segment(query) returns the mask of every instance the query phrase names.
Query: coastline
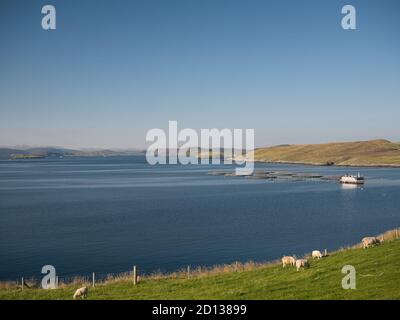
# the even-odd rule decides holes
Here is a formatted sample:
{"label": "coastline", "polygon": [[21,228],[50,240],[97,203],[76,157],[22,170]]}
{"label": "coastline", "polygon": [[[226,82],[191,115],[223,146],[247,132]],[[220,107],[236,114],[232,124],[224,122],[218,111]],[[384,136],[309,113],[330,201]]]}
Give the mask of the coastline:
{"label": "coastline", "polygon": [[[140,279],[145,280],[158,280],[169,279],[190,278],[210,276],[224,274],[228,272],[234,272],[252,270],[281,264],[280,258],[266,261],[257,261],[249,260],[245,262],[240,262],[236,261],[231,263],[223,264],[217,264],[209,266],[190,266],[189,276],[188,269],[182,268],[175,271],[165,273],[157,271],[146,274],[140,274]],[[60,277],[60,287],[68,287],[77,283],[91,284],[91,277],[77,274],[66,277]],[[109,273],[100,281],[95,284],[106,284],[126,280],[132,280],[132,271],[117,273]],[[400,238],[400,227],[388,230],[375,236],[376,238],[380,239],[384,242],[389,242],[394,241]],[[358,249],[362,248],[362,241],[354,244],[344,244],[328,253],[328,256],[341,252],[344,250]],[[20,284],[15,282],[15,280],[0,280],[0,291],[6,289],[19,288]],[[26,278],[26,280],[31,282],[31,288],[39,289],[36,285],[40,282],[34,277]],[[298,258],[311,259],[311,255],[312,247],[310,251],[299,255]],[[63,281],[63,279],[69,279],[72,281]]]}
{"label": "coastline", "polygon": [[[299,165],[305,165],[323,167],[347,167],[376,168],[400,168],[400,164],[339,164],[333,164],[327,165],[326,163],[299,161],[272,160],[251,160],[244,158],[230,158],[234,161],[244,161],[258,163],[276,164]],[[7,161],[23,160],[27,161],[34,160],[52,159],[75,158],[88,158],[86,159],[95,158],[100,158],[125,157],[129,157],[133,155],[113,155],[103,156],[99,155],[93,156],[75,156],[67,155],[62,157],[34,157],[18,158],[0,159],[0,161],[6,162]]]}
{"label": "coastline", "polygon": [[352,167],[373,168],[400,168],[400,164],[338,164],[328,165],[324,163],[304,162],[298,161],[300,162],[292,161],[279,161],[259,160],[255,160],[252,162],[257,163],[279,164],[298,165],[306,165],[324,167]]}
{"label": "coastline", "polygon": [[[310,253],[304,256],[309,262],[307,267],[299,271],[293,266],[282,267],[280,260],[259,263],[250,261],[246,263],[237,262],[229,265],[220,265],[208,268],[184,269],[168,274],[155,273],[150,275],[139,274],[135,281],[133,272],[116,275],[94,284],[89,277],[76,277],[73,282],[65,283],[61,280],[58,287],[52,290],[45,290],[39,287],[39,282],[32,286],[28,279],[23,288],[20,283],[5,284],[0,282],[0,300],[71,300],[77,289],[84,286],[88,289],[88,300],[199,300],[294,300],[303,299],[307,300],[400,299],[399,287],[400,283],[399,271],[394,261],[400,260],[400,228],[383,233],[383,243],[364,250],[360,243],[351,246],[341,247],[334,251],[330,251],[320,259],[312,259]],[[352,265],[356,271],[357,290],[347,290],[342,286],[343,266]]]}

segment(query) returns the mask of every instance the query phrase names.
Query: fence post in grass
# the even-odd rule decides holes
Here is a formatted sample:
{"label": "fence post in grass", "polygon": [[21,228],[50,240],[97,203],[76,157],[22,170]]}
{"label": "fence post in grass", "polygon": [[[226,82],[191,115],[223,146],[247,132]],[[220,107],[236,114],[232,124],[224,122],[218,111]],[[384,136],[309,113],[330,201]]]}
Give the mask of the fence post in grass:
{"label": "fence post in grass", "polygon": [[396,239],[398,239],[398,229],[396,227]]}
{"label": "fence post in grass", "polygon": [[133,284],[136,285],[137,283],[137,270],[136,266],[137,265],[133,266]]}
{"label": "fence post in grass", "polygon": [[327,249],[324,249],[324,256],[327,256]]}
{"label": "fence post in grass", "polygon": [[22,277],[21,282],[21,289],[24,290],[24,277]]}
{"label": "fence post in grass", "polygon": [[93,271],[92,276],[92,286],[94,289],[95,285],[95,274]]}
{"label": "fence post in grass", "polygon": [[187,268],[187,279],[190,279],[190,265],[188,265]]}
{"label": "fence post in grass", "polygon": [[60,277],[56,276],[56,289],[60,288],[59,287],[59,278]]}

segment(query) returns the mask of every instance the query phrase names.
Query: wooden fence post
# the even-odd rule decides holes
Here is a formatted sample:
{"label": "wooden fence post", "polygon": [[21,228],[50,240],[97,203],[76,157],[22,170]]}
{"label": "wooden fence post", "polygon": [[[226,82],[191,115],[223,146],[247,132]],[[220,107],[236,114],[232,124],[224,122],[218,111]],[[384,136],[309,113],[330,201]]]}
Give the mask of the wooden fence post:
{"label": "wooden fence post", "polygon": [[95,274],[93,271],[92,276],[92,286],[94,289],[95,285]]}
{"label": "wooden fence post", "polygon": [[24,277],[22,277],[21,282],[21,289],[24,290]]}
{"label": "wooden fence post", "polygon": [[137,265],[133,266],[133,284],[136,285],[137,283],[137,270],[136,266]]}
{"label": "wooden fence post", "polygon": [[190,279],[190,265],[188,265],[187,268],[187,279]]}
{"label": "wooden fence post", "polygon": [[59,278],[60,277],[56,276],[56,289],[60,288],[59,287]]}
{"label": "wooden fence post", "polygon": [[324,249],[324,256],[327,256],[327,249]]}
{"label": "wooden fence post", "polygon": [[396,239],[398,239],[398,228],[396,228]]}

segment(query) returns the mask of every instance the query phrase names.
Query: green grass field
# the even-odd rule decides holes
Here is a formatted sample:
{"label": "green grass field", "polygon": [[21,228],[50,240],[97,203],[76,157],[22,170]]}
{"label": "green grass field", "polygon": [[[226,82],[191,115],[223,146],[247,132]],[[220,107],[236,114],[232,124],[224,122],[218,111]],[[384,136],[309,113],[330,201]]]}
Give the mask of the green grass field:
{"label": "green grass field", "polygon": [[[319,260],[311,261],[310,268],[297,272],[294,267],[288,267],[284,269],[279,264],[258,265],[239,271],[224,271],[208,274],[204,273],[185,280],[184,275],[177,277],[144,278],[135,287],[129,278],[112,281],[98,285],[94,288],[90,287],[87,299],[400,299],[400,239],[386,242],[378,246],[366,249],[354,248],[341,250]],[[0,299],[72,299],[73,292],[83,284],[76,283],[52,290],[4,288],[0,289]],[[353,265],[356,270],[356,290],[344,290],[341,285],[342,278],[346,275],[341,273],[343,265]]]}

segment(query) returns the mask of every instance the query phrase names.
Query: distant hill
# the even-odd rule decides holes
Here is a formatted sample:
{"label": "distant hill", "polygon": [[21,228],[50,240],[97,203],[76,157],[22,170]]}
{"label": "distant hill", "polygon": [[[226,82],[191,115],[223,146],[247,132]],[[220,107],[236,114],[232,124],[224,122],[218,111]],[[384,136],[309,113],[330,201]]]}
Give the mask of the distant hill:
{"label": "distant hill", "polygon": [[101,150],[97,149],[87,150],[79,150],[69,149],[54,147],[38,147],[36,148],[17,149],[11,148],[0,148],[0,160],[19,159],[36,159],[40,158],[63,157],[101,157],[118,156],[122,156],[137,155],[143,153],[143,151],[134,149],[128,150]]}
{"label": "distant hill", "polygon": [[107,150],[76,150],[72,152],[67,153],[66,156],[70,156],[89,157],[100,157],[119,156],[127,156],[143,154],[144,152],[145,151],[137,150],[109,150],[105,149]]}
{"label": "distant hill", "polygon": [[26,155],[30,153],[24,150],[15,149],[9,148],[0,148],[0,160],[6,160],[11,158],[13,154],[17,154]]}
{"label": "distant hill", "polygon": [[400,166],[400,144],[391,142],[386,140],[373,140],[371,141],[348,142],[338,143],[316,144],[292,145],[284,145],[272,147],[255,149],[254,154],[254,161],[282,163],[298,163],[320,165],[364,166]]}
{"label": "distant hill", "polygon": [[[288,145],[282,145],[264,148],[259,148],[254,151],[254,161],[277,163],[295,163],[321,165],[360,166],[393,166],[400,167],[400,144],[381,139],[381,140],[350,142],[318,144]],[[58,157],[97,157],[126,156],[144,154],[144,150],[109,150],[95,149],[77,150],[52,147],[43,147],[41,148],[28,148],[24,149],[12,148],[0,148],[0,160],[17,159],[28,159]],[[209,156],[208,152],[201,151],[199,157]],[[212,149],[211,156],[215,156],[219,153]]]}

